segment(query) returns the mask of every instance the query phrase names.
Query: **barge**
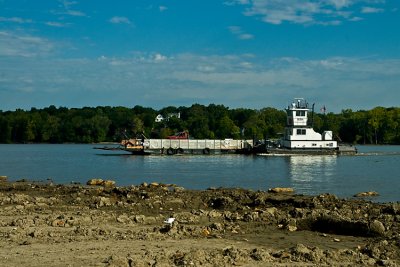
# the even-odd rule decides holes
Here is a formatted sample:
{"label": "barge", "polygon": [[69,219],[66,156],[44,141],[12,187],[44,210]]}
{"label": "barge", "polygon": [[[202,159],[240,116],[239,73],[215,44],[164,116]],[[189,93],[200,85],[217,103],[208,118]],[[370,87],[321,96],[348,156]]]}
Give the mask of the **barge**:
{"label": "barge", "polygon": [[146,139],[129,139],[121,141],[121,150],[129,152],[133,154],[140,155],[159,154],[163,155],[192,154],[202,154],[206,155],[211,154],[250,154],[253,150],[253,140],[242,140],[226,139],[222,140],[210,139]]}

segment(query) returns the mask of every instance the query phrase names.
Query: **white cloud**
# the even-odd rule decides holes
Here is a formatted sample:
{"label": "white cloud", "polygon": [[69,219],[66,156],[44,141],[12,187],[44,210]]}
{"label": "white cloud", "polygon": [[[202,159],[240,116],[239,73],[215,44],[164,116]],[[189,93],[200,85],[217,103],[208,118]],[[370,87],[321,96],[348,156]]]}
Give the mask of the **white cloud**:
{"label": "white cloud", "polygon": [[367,7],[362,7],[361,12],[362,13],[366,14],[371,13],[379,13],[384,12],[384,9],[380,8],[369,7],[365,6]]}
{"label": "white cloud", "polygon": [[254,39],[254,36],[251,34],[244,32],[241,27],[237,26],[231,26],[227,28],[230,29],[228,30],[238,38],[238,39],[243,40],[247,40]]}
{"label": "white cloud", "polygon": [[254,36],[251,34],[244,33],[239,35],[238,34],[238,38],[242,40],[247,40],[254,39]]}
{"label": "white cloud", "polygon": [[353,0],[328,0],[327,2],[332,4],[332,5],[336,7],[336,9],[340,9],[347,6],[354,4],[355,1]]}
{"label": "white cloud", "polygon": [[113,17],[108,21],[114,24],[132,24],[130,20],[126,17],[115,16]]}
{"label": "white cloud", "polygon": [[20,35],[5,31],[1,31],[0,34],[0,56],[12,56],[31,57],[35,57],[40,55],[44,55],[50,53],[54,48],[54,44],[50,41],[46,39],[39,37],[28,35]]}
{"label": "white cloud", "polygon": [[[278,25],[287,22],[298,24],[340,25],[344,21],[348,20],[353,21],[361,20],[353,7],[361,3],[384,4],[384,2],[378,0],[374,1],[368,0],[323,0],[319,1],[303,0],[249,0],[247,1],[231,1],[224,3],[227,5],[244,5],[245,7],[244,15],[249,16],[254,16],[259,18],[264,22]],[[363,7],[360,13],[368,13],[383,12],[383,8],[371,7]]]}
{"label": "white cloud", "polygon": [[167,57],[159,53],[156,53],[153,58],[154,62],[159,62],[166,61],[167,59]]}
{"label": "white cloud", "polygon": [[[25,108],[47,106],[51,104],[71,107],[84,106],[110,105],[163,107],[171,105],[190,105],[196,102],[203,104],[212,103],[222,104],[232,107],[241,107],[258,108],[270,106],[280,108],[294,97],[304,97],[314,102],[323,103],[334,113],[346,108],[359,109],[369,109],[376,106],[398,106],[400,79],[400,59],[357,58],[341,57],[304,60],[297,58],[279,58],[272,60],[265,60],[249,55],[208,56],[191,54],[165,55],[158,53],[150,54],[138,53],[129,58],[119,58],[102,56],[97,59],[58,60],[47,57],[30,58],[26,57],[2,57],[0,67],[0,105],[4,111],[11,106]],[[25,42],[40,42],[44,40],[26,38]]]}
{"label": "white cloud", "polygon": [[59,1],[61,4],[60,9],[62,10],[60,11],[52,11],[54,14],[65,15],[81,17],[85,17],[87,16],[84,12],[77,10],[71,8],[79,3],[76,1],[59,0]]}
{"label": "white cloud", "polygon": [[224,4],[228,6],[232,6],[238,4],[242,4],[242,5],[251,3],[250,2],[250,0],[232,0],[230,1],[225,1]]}
{"label": "white cloud", "polygon": [[203,72],[211,72],[215,71],[215,67],[210,65],[200,65],[202,66],[198,66],[197,69],[198,71]]}
{"label": "white cloud", "polygon": [[26,19],[18,17],[0,17],[0,22],[9,22],[22,24],[27,23],[32,23],[34,22],[30,19]]}
{"label": "white cloud", "polygon": [[87,15],[84,12],[75,10],[67,10],[64,14],[72,16],[84,17]]}
{"label": "white cloud", "polygon": [[48,21],[50,22],[47,22],[45,23],[47,26],[60,28],[67,27],[69,24],[57,22]]}

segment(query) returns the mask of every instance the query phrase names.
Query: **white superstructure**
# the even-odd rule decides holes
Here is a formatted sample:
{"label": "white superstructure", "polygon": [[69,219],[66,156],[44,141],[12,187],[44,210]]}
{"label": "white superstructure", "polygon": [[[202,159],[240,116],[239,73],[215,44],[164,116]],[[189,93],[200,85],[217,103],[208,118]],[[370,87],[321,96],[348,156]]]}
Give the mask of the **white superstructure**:
{"label": "white superstructure", "polygon": [[333,140],[332,131],[326,131],[321,134],[314,131],[311,124],[308,119],[308,113],[310,109],[307,102],[302,98],[297,98],[285,109],[287,113],[287,123],[285,129],[284,137],[280,141],[280,145],[285,148],[294,149],[298,148],[301,149],[335,149],[338,147],[337,142]]}

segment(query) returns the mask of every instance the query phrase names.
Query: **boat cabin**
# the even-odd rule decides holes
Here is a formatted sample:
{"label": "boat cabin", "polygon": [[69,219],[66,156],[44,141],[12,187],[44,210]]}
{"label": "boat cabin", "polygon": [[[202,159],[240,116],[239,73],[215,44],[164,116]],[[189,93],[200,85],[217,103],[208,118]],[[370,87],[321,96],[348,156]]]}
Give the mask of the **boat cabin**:
{"label": "boat cabin", "polygon": [[297,98],[285,109],[287,114],[287,124],[286,124],[284,136],[280,143],[281,147],[293,149],[293,148],[310,149],[337,149],[337,142],[333,140],[332,131],[326,131],[322,134],[315,132],[312,126],[312,118],[309,122],[308,115],[310,108],[307,102],[302,98]]}

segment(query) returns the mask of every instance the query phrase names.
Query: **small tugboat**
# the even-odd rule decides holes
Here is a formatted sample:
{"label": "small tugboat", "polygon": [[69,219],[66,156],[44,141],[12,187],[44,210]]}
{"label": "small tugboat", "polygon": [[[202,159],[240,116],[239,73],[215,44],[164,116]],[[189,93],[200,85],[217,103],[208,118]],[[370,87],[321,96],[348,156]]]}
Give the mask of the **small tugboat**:
{"label": "small tugboat", "polygon": [[[334,140],[332,131],[325,131],[321,134],[314,131],[313,126],[313,119],[308,120],[308,113],[311,109],[308,104],[307,101],[302,98],[295,98],[293,102],[285,109],[287,113],[287,121],[283,138],[282,138],[276,142],[266,142],[264,148],[260,149],[258,154],[282,154],[291,155],[295,154],[314,155],[354,154],[358,152],[355,147],[346,145],[338,145],[337,141]],[[314,106],[313,104],[312,109],[313,111]]]}

